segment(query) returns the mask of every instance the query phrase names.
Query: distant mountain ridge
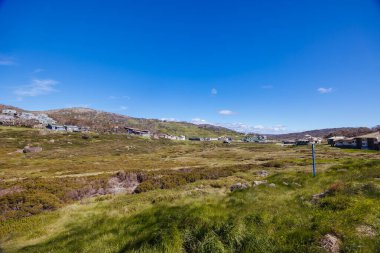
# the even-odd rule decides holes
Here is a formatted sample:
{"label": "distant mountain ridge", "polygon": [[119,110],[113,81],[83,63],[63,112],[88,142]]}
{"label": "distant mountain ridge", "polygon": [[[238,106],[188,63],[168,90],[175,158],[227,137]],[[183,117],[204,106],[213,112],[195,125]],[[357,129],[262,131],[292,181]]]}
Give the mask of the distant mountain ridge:
{"label": "distant mountain ridge", "polygon": [[336,128],[332,128],[313,130],[301,132],[284,134],[274,135],[267,136],[271,139],[277,140],[296,139],[302,139],[306,135],[310,135],[314,137],[327,138],[334,136],[338,136],[353,137],[370,133],[380,130],[380,126],[377,126],[372,128],[364,127],[348,127]]}

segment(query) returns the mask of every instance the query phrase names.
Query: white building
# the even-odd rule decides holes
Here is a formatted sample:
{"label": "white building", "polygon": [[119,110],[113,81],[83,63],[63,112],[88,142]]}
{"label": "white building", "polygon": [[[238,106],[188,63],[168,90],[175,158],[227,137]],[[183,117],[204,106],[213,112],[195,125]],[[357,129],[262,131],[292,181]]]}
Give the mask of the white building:
{"label": "white building", "polygon": [[186,139],[187,138],[183,135],[182,135],[178,137],[178,140],[185,141]]}
{"label": "white building", "polygon": [[357,144],[356,139],[352,138],[343,138],[345,139],[340,139],[335,141],[335,146],[338,147],[343,147],[352,148],[357,147]]}

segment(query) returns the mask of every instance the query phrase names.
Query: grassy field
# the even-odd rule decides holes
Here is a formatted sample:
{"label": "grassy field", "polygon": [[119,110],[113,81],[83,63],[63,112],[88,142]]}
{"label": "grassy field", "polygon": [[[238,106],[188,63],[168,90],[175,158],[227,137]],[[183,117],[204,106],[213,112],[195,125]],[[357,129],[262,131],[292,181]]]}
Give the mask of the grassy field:
{"label": "grassy field", "polygon": [[[237,143],[231,144],[160,140],[153,140],[108,134],[60,134],[31,129],[0,127],[0,252],[329,252],[380,252],[380,152],[342,150],[323,145],[317,146],[317,178],[311,176],[310,146],[284,147],[273,144],[257,144]],[[36,153],[20,153],[16,151],[28,145],[42,147],[43,151]],[[327,247],[324,238],[329,234],[337,239],[337,249]],[[230,192],[230,186],[238,183],[246,183],[250,188]],[[264,180],[268,182],[255,186],[252,182]]]}

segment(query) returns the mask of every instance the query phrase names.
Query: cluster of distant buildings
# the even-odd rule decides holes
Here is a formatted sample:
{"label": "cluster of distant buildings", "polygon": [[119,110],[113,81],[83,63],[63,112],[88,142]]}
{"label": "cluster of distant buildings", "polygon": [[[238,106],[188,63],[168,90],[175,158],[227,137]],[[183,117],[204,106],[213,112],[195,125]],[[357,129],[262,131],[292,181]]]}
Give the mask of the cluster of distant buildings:
{"label": "cluster of distant buildings", "polygon": [[268,136],[262,135],[249,135],[245,136],[242,140],[243,142],[247,142],[262,143],[266,143],[268,142],[267,137]]}
{"label": "cluster of distant buildings", "polygon": [[327,139],[328,143],[332,146],[343,148],[363,149],[374,150],[380,150],[380,132],[376,132],[372,133],[355,137],[348,138],[344,136],[334,136]]}
{"label": "cluster of distant buildings", "polygon": [[[187,137],[183,135],[175,136],[176,135],[162,134],[152,133],[151,131],[147,130],[143,130],[135,128],[128,127],[124,127],[125,132],[129,135],[132,135],[144,137],[156,139],[166,139],[173,140],[186,141],[184,140],[195,141],[207,142],[214,141],[220,141],[226,143],[230,143],[234,140],[232,138],[227,136],[213,137],[193,137],[185,138]],[[248,142],[265,143],[267,142],[267,138],[266,136],[258,135],[249,135],[240,140],[243,142]]]}
{"label": "cluster of distant buildings", "polygon": [[36,121],[40,124],[45,124],[43,125],[52,124],[56,124],[55,120],[51,118],[46,114],[41,113],[37,114],[26,112],[17,112],[16,110],[10,109],[3,109],[0,116],[0,121],[3,122],[11,122],[18,119],[25,120],[32,120]]}
{"label": "cluster of distant buildings", "polygon": [[310,135],[305,135],[304,137],[300,139],[290,140],[285,140],[284,139],[283,144],[288,145],[302,145],[317,144],[321,144],[323,140],[323,139],[318,137],[314,137]]}
{"label": "cluster of distant buildings", "polygon": [[75,132],[88,132],[89,130],[89,128],[87,127],[82,127],[74,125],[62,125],[52,124],[48,124],[46,127],[47,129],[55,131]]}

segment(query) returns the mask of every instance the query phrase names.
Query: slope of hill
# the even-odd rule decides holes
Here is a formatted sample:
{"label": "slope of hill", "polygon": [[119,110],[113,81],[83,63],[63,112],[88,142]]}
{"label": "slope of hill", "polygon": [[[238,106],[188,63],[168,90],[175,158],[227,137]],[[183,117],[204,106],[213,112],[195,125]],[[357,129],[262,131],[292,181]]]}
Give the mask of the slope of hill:
{"label": "slope of hill", "polygon": [[[238,137],[242,135],[242,134],[226,128],[210,125],[198,125],[186,122],[181,122],[165,121],[154,119],[135,118],[123,115],[107,112],[100,111],[88,108],[66,108],[64,109],[60,109],[41,111],[29,111],[33,113],[44,113],[55,120],[60,124],[84,126],[90,127],[92,130],[101,132],[116,131],[122,132],[124,127],[129,127],[148,130],[154,133],[162,133],[174,135],[184,135],[189,137],[193,136],[206,137],[212,137],[225,136]],[[6,109],[4,108],[14,109],[19,112],[28,111],[16,107],[4,105],[0,105],[0,109]]]}
{"label": "slope of hill", "polygon": [[123,127],[129,127],[149,130],[155,133],[163,133],[175,135],[198,136],[207,136],[211,137],[224,135],[233,136],[237,136],[241,134],[229,129],[221,127],[217,127],[210,125],[197,125],[186,122],[181,122],[165,121],[154,119],[135,118],[123,115],[95,110],[86,108],[71,108],[67,109],[50,110],[43,112],[63,124],[68,124],[88,126],[97,131],[108,131],[112,129],[120,129],[121,132]]}
{"label": "slope of hill", "polygon": [[362,127],[353,127],[337,128],[333,128],[314,130],[307,131],[295,133],[282,134],[278,135],[273,135],[267,136],[271,139],[277,140],[290,139],[298,139],[302,138],[306,135],[310,135],[314,137],[328,138],[332,136],[341,136],[352,137],[369,133],[380,130],[380,126],[377,126],[372,128]]}

